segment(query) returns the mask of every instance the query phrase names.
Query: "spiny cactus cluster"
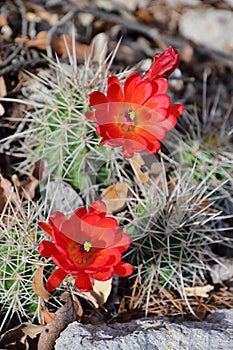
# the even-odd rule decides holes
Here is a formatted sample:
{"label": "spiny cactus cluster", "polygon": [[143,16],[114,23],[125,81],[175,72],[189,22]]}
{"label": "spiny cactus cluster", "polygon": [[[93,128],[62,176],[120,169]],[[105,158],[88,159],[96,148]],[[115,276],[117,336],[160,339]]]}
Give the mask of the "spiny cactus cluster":
{"label": "spiny cactus cluster", "polygon": [[41,93],[40,100],[43,96],[44,103],[39,106],[36,111],[28,112],[27,118],[28,128],[28,132],[23,143],[23,150],[28,157],[19,166],[19,171],[29,171],[32,163],[41,158],[45,158],[48,163],[49,175],[57,179],[62,179],[71,184],[73,188],[85,188],[87,185],[87,178],[84,172],[82,165],[89,150],[95,147],[99,140],[91,124],[85,116],[85,112],[87,109],[87,93],[84,88],[85,83],[89,84],[82,75],[84,70],[80,70],[78,78],[73,76],[57,64],[56,77],[46,77],[39,79],[40,83],[43,88]]}
{"label": "spiny cactus cluster", "polygon": [[23,317],[29,318],[35,316],[38,305],[38,298],[33,291],[32,284],[33,277],[37,269],[37,265],[39,261],[39,256],[37,248],[39,238],[36,220],[40,218],[40,212],[32,204],[26,207],[20,207],[20,202],[18,207],[11,210],[6,206],[0,217],[0,301],[2,322],[1,327],[8,321],[15,312],[20,320]]}
{"label": "spiny cactus cluster", "polygon": [[139,205],[134,213],[136,218],[128,225],[127,232],[131,233],[133,241],[129,254],[129,259],[133,259],[135,266],[140,266],[140,276],[142,284],[145,280],[149,279],[152,287],[156,285],[161,286],[166,289],[173,289],[180,292],[183,297],[185,293],[184,287],[196,285],[201,285],[206,282],[206,273],[209,271],[210,263],[217,260],[217,258],[211,249],[211,245],[218,240],[224,240],[220,237],[216,223],[221,213],[215,206],[214,199],[216,190],[211,192],[205,182],[205,178],[197,185],[193,178],[194,170],[187,170],[178,169],[172,172],[172,176],[169,180],[163,177],[163,185],[168,186],[165,189],[161,186],[152,181],[147,188],[147,194],[143,203]]}
{"label": "spiny cactus cluster", "polygon": [[170,153],[170,157],[180,165],[184,169],[189,169],[194,168],[193,177],[197,184],[206,179],[206,183],[210,191],[219,186],[219,190],[215,192],[219,203],[224,199],[232,201],[233,170],[232,139],[230,122],[231,121],[223,117],[221,125],[214,123],[214,119],[208,114],[205,122],[202,121],[200,116],[193,111],[185,114],[178,124],[183,132],[175,132],[171,133],[171,143],[168,142]]}

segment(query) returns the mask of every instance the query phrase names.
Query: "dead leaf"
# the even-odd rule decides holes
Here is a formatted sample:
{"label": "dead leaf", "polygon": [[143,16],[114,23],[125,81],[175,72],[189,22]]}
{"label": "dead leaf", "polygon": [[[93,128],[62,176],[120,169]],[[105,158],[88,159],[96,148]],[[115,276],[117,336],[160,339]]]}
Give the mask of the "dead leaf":
{"label": "dead leaf", "polygon": [[61,295],[63,301],[65,301],[65,304],[57,310],[54,317],[44,328],[39,338],[38,346],[38,350],[53,350],[56,340],[59,336],[62,331],[67,327],[69,323],[76,321],[77,319],[78,310],[80,306],[70,293],[66,292]]}
{"label": "dead leaf", "polygon": [[40,317],[42,320],[42,324],[46,325],[47,324],[54,318],[55,314],[56,313],[50,312],[49,311],[44,305],[43,305],[40,310],[40,313],[41,317]]}
{"label": "dead leaf", "polygon": [[8,25],[8,19],[7,15],[6,15],[2,13],[0,15],[0,27],[2,27]]}
{"label": "dead leaf", "polygon": [[48,38],[48,31],[42,31],[38,33],[35,38],[27,40],[25,44],[27,48],[34,47],[35,47],[41,50],[46,50]]}
{"label": "dead leaf", "polygon": [[0,338],[0,348],[7,348],[10,346],[12,350],[14,348],[11,346],[15,346],[15,350],[19,348],[20,345],[28,345],[28,338],[26,337],[31,337],[29,338],[33,339],[40,333],[44,330],[44,326],[31,324],[32,323],[23,323],[9,330],[3,334]]}
{"label": "dead leaf", "polygon": [[139,153],[135,153],[134,157],[132,159],[132,166],[134,171],[136,175],[144,185],[146,185],[148,181],[148,177],[146,173],[141,170],[144,165],[145,167],[145,163],[143,159]]}
{"label": "dead leaf", "polygon": [[144,8],[146,9],[141,9],[137,10],[136,15],[139,20],[144,22],[150,25],[151,24],[153,24],[154,20],[152,13],[150,12],[148,8]]}
{"label": "dead leaf", "polygon": [[31,175],[26,179],[28,180],[20,181],[17,175],[15,174],[13,175],[12,176],[12,180],[17,187],[18,187],[19,193],[21,195],[25,198],[27,199],[31,198],[32,200],[35,196],[35,191],[39,184],[39,182],[36,178]]}
{"label": "dead leaf", "polygon": [[119,210],[123,208],[127,199],[128,192],[129,188],[127,183],[119,183],[108,186],[102,193],[102,196],[105,203],[106,203],[108,215],[109,214]]}
{"label": "dead leaf", "polygon": [[38,160],[37,160],[34,165],[32,169],[31,175],[35,178],[40,181],[40,182],[44,180],[47,174],[47,169],[48,163],[46,159],[42,158]]}
{"label": "dead leaf", "polygon": [[108,36],[104,33],[99,33],[93,38],[91,43],[92,53],[92,60],[93,62],[97,62],[101,66],[106,58],[106,57],[108,49]]}
{"label": "dead leaf", "polygon": [[[51,45],[53,50],[59,55],[66,57],[68,57],[68,52],[72,53],[73,49],[72,38],[70,35],[66,34],[62,35],[55,35],[52,37],[52,41]],[[31,47],[35,47],[41,50],[45,50],[47,49],[48,37],[48,31],[42,31],[38,33],[34,39],[30,39],[26,41],[26,45],[28,48]],[[89,46],[85,44],[80,43],[76,41],[75,46],[76,52],[76,56],[78,60],[84,60],[88,54],[90,50]]]}
{"label": "dead leaf", "polygon": [[208,284],[208,285],[203,286],[189,287],[184,288],[185,292],[187,296],[191,296],[204,297],[204,298],[209,297],[208,293],[215,288],[214,287],[214,286]]}
{"label": "dead leaf", "polygon": [[57,13],[53,13],[49,12],[43,7],[37,4],[35,4],[31,2],[26,2],[25,5],[27,12],[27,20],[29,21],[33,21],[37,23],[39,23],[44,20],[46,21],[52,26],[56,25],[59,19],[59,17]]}
{"label": "dead leaf", "polygon": [[43,280],[44,274],[43,276],[44,266],[39,266],[33,278],[32,283],[32,287],[35,293],[40,297],[45,300],[48,300],[49,298],[49,294],[47,290],[46,290],[44,286]]}
{"label": "dead leaf", "polygon": [[10,181],[4,178],[0,175],[0,213],[3,211],[6,204],[9,200],[12,204],[16,204],[20,201],[14,191],[13,187]]}
{"label": "dead leaf", "polygon": [[105,304],[111,292],[112,288],[112,279],[110,279],[106,281],[99,281],[95,280],[92,291],[88,292],[85,293],[86,296],[90,297],[91,302],[93,303],[96,308],[98,308],[102,305]]}
{"label": "dead leaf", "polygon": [[32,169],[31,173],[26,180],[20,181],[17,175],[16,174],[12,175],[12,180],[14,184],[17,188],[19,194],[23,197],[27,199],[33,199],[35,196],[35,192],[41,181],[46,177],[47,169],[47,162],[43,159],[41,159],[36,162],[35,163]]}

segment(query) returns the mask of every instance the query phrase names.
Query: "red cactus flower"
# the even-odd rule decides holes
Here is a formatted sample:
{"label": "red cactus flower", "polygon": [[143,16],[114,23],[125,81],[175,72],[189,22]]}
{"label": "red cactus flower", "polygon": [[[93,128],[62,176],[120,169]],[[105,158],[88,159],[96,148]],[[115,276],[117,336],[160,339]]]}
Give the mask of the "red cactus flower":
{"label": "red cactus flower", "polygon": [[[97,91],[93,92],[89,95],[90,105],[95,108],[95,112],[89,112],[86,116],[96,122],[96,128],[97,132],[102,138],[100,145],[107,144],[113,147],[117,147],[122,146],[123,156],[127,158],[133,157],[135,152],[147,152],[153,154],[159,151],[160,147],[160,140],[164,140],[167,131],[172,129],[176,125],[177,117],[184,112],[184,106],[180,104],[170,104],[170,97],[164,93],[168,90],[168,81],[164,78],[154,78],[155,67],[151,74],[147,73],[148,79],[144,79],[140,74],[135,72],[129,75],[126,79],[123,91],[119,79],[115,76],[108,78],[107,95]],[[165,68],[161,71],[166,72]]]}
{"label": "red cactus flower", "polygon": [[106,217],[106,206],[104,202],[100,201],[96,201],[91,204],[89,211],[82,207],[75,210],[68,220],[64,214],[57,212],[52,213],[49,219],[49,224],[40,221],[39,226],[55,241],[43,240],[40,244],[38,249],[41,256],[46,257],[51,257],[53,261],[58,267],[47,280],[46,286],[49,291],[54,291],[68,274],[76,275],[75,284],[78,289],[85,292],[92,290],[94,280],[105,281],[111,278],[115,274],[122,277],[130,275],[133,271],[133,266],[127,263],[121,262],[122,254],[130,246],[130,237],[119,227],[117,222],[114,218]]}
{"label": "red cactus flower", "polygon": [[154,80],[155,79],[159,77],[163,77],[168,78],[171,73],[178,67],[179,61],[179,56],[177,52],[170,46],[162,53],[158,53],[154,55],[153,61],[150,68],[149,69],[145,74],[144,79]]}

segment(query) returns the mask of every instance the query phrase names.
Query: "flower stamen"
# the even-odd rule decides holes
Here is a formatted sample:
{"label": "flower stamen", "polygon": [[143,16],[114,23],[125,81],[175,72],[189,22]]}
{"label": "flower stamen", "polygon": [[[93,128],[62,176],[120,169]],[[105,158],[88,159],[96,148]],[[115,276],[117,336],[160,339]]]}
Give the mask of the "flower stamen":
{"label": "flower stamen", "polygon": [[85,241],[84,243],[80,245],[80,252],[83,253],[87,252],[87,253],[91,250],[92,246],[91,242]]}
{"label": "flower stamen", "polygon": [[125,111],[124,116],[127,122],[131,122],[135,119],[136,115],[136,112],[132,110],[129,108]]}

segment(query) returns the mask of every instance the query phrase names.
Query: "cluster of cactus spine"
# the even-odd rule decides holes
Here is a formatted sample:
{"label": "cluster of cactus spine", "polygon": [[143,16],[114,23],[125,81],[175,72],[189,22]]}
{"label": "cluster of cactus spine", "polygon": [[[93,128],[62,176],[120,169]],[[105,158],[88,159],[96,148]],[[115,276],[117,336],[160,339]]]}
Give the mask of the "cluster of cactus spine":
{"label": "cluster of cactus spine", "polygon": [[16,314],[20,320],[24,317],[29,319],[34,317],[38,308],[38,298],[34,292],[32,286],[32,279],[37,269],[37,265],[39,260],[39,255],[37,249],[39,236],[37,232],[37,221],[41,215],[37,208],[33,204],[23,207],[20,199],[16,207],[12,207],[10,211],[9,205],[6,205],[0,217],[0,301],[2,322],[1,327],[3,327],[10,319],[13,314]]}
{"label": "cluster of cactus spine", "polygon": [[[218,263],[218,258],[212,251],[211,246],[217,241],[223,242],[224,238],[220,236],[218,229],[218,219],[221,215],[221,211],[216,208],[215,203],[215,195],[217,191],[221,189],[222,184],[214,191],[210,191],[204,179],[197,185],[193,178],[193,170],[176,169],[171,175],[170,180],[166,178],[164,180],[167,184],[167,191],[161,191],[161,187],[152,182],[147,188],[148,194],[145,199],[144,203],[140,203],[135,211],[135,219],[125,227],[126,231],[131,234],[132,242],[128,255],[131,262],[134,261],[134,265],[140,269],[135,271],[140,274],[140,281],[142,286],[146,281],[150,281],[150,291],[161,288],[178,291],[183,298],[185,298],[185,287],[206,284],[206,277],[213,261]],[[144,303],[145,299],[140,300]]]}

